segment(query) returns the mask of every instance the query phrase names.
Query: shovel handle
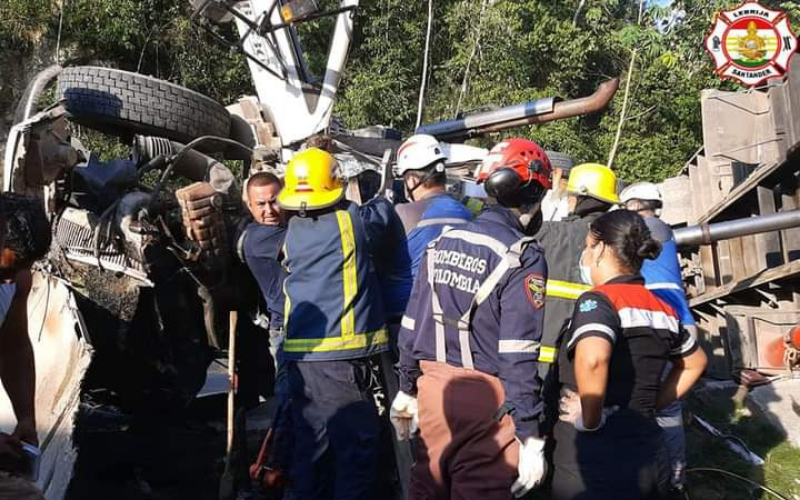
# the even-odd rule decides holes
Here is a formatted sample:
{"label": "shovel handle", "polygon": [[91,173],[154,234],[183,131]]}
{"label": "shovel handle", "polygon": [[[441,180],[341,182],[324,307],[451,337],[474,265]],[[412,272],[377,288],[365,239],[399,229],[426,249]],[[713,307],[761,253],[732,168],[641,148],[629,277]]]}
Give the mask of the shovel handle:
{"label": "shovel handle", "polygon": [[230,457],[233,445],[234,428],[235,398],[235,375],[236,345],[236,332],[238,321],[238,315],[237,311],[230,311],[229,324],[228,368],[229,381],[229,385],[227,405],[227,431],[226,452],[228,459]]}

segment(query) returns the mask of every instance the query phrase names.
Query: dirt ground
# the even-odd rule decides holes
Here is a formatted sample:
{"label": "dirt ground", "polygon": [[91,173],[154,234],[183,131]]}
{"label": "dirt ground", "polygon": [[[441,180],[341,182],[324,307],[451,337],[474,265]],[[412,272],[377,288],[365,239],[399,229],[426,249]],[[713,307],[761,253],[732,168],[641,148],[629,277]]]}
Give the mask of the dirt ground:
{"label": "dirt ground", "polygon": [[[220,480],[225,470],[226,425],[226,396],[220,395],[198,399],[184,411],[166,414],[134,415],[124,413],[114,404],[113,397],[103,390],[84,395],[73,437],[79,455],[66,500],[220,500]],[[242,465],[235,481],[238,491],[237,500],[272,500],[263,491],[251,484],[247,476],[247,468],[255,459],[262,439],[269,427],[274,410],[274,400],[270,398],[245,414],[246,433],[235,441],[246,451],[233,460]],[[375,500],[395,500],[396,479],[392,474],[391,457],[382,455],[380,460],[387,461],[383,475],[376,480]]]}
{"label": "dirt ground", "polygon": [[198,401],[184,412],[171,414],[134,416],[124,414],[103,395],[87,396],[81,406],[74,437],[75,444],[78,449],[78,460],[67,496],[67,500],[94,500],[102,498],[120,500],[218,500],[219,479],[224,469],[225,439],[224,422],[218,417],[225,412],[225,399],[221,398]]}
{"label": "dirt ground", "polygon": [[[219,480],[224,470],[225,440],[225,396],[217,396],[196,400],[186,411],[154,415],[127,415],[114,405],[113,396],[99,391],[84,395],[74,436],[79,458],[66,500],[95,500],[101,498],[120,500],[219,500]],[[689,474],[685,498],[689,500],[747,500],[774,497],[754,485],[720,472],[699,469],[717,469],[738,475],[774,490],[789,500],[800,500],[800,450],[789,445],[784,437],[760,415],[751,413],[737,396],[735,386],[715,389],[695,391],[686,402],[684,416],[687,439]],[[766,462],[763,466],[752,466],[727,447],[722,438],[712,436],[694,421],[693,415],[698,415],[725,434],[735,435]],[[270,421],[269,403],[248,413],[247,454],[245,461],[249,464],[257,452],[259,441]],[[265,500],[265,495],[245,484],[237,500]],[[545,498],[540,491],[534,498]]]}

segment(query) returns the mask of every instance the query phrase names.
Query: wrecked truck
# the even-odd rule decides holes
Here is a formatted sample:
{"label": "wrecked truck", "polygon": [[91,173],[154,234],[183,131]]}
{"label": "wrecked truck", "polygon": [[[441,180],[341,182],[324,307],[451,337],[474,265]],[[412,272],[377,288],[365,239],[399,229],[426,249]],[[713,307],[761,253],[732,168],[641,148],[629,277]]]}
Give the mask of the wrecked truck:
{"label": "wrecked truck", "polygon": [[[38,273],[55,278],[71,292],[86,341],[96,354],[89,372],[128,407],[188,404],[203,384],[207,365],[226,344],[226,312],[233,309],[256,310],[255,299],[241,299],[246,271],[236,257],[237,232],[247,219],[240,189],[252,171],[278,170],[307,139],[319,133],[328,135],[348,181],[348,197],[361,203],[391,186],[391,154],[401,144],[399,132],[378,126],[351,132],[330,117],[352,32],[354,0],[343,1],[335,11],[308,14],[294,23],[325,15],[336,17],[325,76],[318,79],[308,73],[293,23],[286,22],[287,11],[257,0],[232,6],[228,2],[196,1],[195,22],[235,20],[242,35],[239,45],[247,55],[258,97],[246,96],[227,108],[194,91],[143,75],[105,67],[49,67],[33,80],[20,105],[21,122],[13,127],[6,148],[4,190],[40,197],[53,227],[53,246],[47,261],[39,264]],[[521,125],[588,114],[605,108],[619,85],[615,79],[602,85],[594,95],[570,101],[543,99],[429,126],[457,140]],[[102,161],[69,131],[77,125],[114,135],[131,144],[129,157]],[[452,189],[462,191],[469,182],[467,166],[481,160],[486,151],[454,142],[444,145],[451,159]],[[55,81],[57,103],[37,114],[34,106],[50,81]],[[244,162],[236,175],[226,165],[233,161]]]}
{"label": "wrecked truck", "polygon": [[[21,100],[16,124],[10,132],[4,160],[4,190],[40,197],[53,227],[53,247],[47,259],[37,264],[29,307],[30,331],[36,353],[38,387],[37,402],[45,474],[39,483],[50,500],[64,497],[75,452],[69,438],[80,391],[103,388],[124,408],[159,410],[185,407],[202,387],[209,363],[226,347],[226,313],[233,309],[253,310],[257,289],[244,294],[247,272],[236,259],[235,246],[239,228],[247,219],[240,190],[250,172],[280,169],[310,136],[327,134],[348,182],[347,197],[360,203],[377,194],[391,194],[392,155],[402,140],[399,132],[379,126],[349,131],[331,115],[351,39],[357,0],[342,0],[336,9],[320,12],[312,2],[263,0],[192,0],[192,20],[217,38],[211,24],[234,22],[240,37],[235,40],[218,39],[246,55],[257,96],[245,96],[227,107],[191,90],[143,75],[105,67],[48,68],[34,79]],[[471,166],[480,161],[487,151],[462,144],[468,138],[527,125],[599,112],[607,106],[618,88],[617,79],[601,84],[595,94],[572,100],[544,99],[422,126],[417,132],[432,134],[444,142],[451,188],[456,196],[482,194],[471,180]],[[732,298],[730,315],[744,293],[757,308],[777,283],[759,277],[730,284],[725,277],[709,281],[726,261],[715,254],[729,243],[711,244],[714,228],[701,228],[699,241],[686,229],[685,275],[707,349],[717,350],[716,326],[704,323],[719,311],[719,301]],[[297,31],[298,24],[325,16],[335,19],[324,75],[312,75],[308,68]],[[665,208],[695,205],[695,211],[672,219],[679,226],[746,216],[742,211],[699,216],[703,189],[689,189],[709,168],[699,158],[679,180],[684,201],[668,199]],[[128,157],[100,160],[70,132],[77,125],[120,137],[131,146]],[[722,371],[757,365],[758,355],[737,354],[736,339],[725,340],[725,359],[748,359],[723,366]],[[785,240],[787,276],[796,277],[796,230],[780,233]],[[55,83],[57,103],[39,113],[36,106],[46,88]],[[743,241],[773,241],[750,235],[767,227],[760,225],[731,233]],[[0,397],[0,425],[13,425],[13,415],[5,397]],[[769,192],[758,185],[759,203],[771,208]],[[793,193],[777,211],[796,209],[796,189]],[[785,175],[796,184],[796,168],[786,167]],[[780,283],[780,289],[796,298],[796,288]],[[719,207],[731,207],[735,188]],[[239,171],[229,169],[230,162],[242,162]]]}
{"label": "wrecked truck", "polygon": [[[53,244],[47,258],[36,264],[28,310],[37,366],[37,411],[45,472],[38,483],[50,500],[64,497],[76,453],[70,440],[77,406],[84,395],[98,391],[120,408],[157,414],[186,407],[203,387],[209,364],[227,348],[228,311],[257,312],[259,292],[236,253],[237,237],[249,218],[242,201],[242,186],[251,173],[263,170],[279,171],[308,138],[324,133],[329,139],[347,180],[347,197],[359,203],[379,194],[391,195],[393,153],[402,141],[399,132],[380,126],[348,131],[331,114],[352,34],[355,0],[343,0],[338,8],[328,12],[285,10],[293,2],[194,0],[195,23],[235,21],[241,38],[233,44],[247,55],[257,96],[246,96],[226,107],[199,93],[149,76],[111,68],[88,66],[47,68],[33,79],[24,94],[5,149],[3,189],[40,198],[52,226]],[[450,186],[458,196],[479,192],[470,178],[471,166],[480,161],[487,150],[460,144],[464,139],[517,126],[594,113],[605,108],[619,85],[612,79],[590,96],[573,100],[546,99],[471,115],[432,126],[446,132]],[[296,30],[297,23],[327,15],[335,19],[325,74],[319,77],[309,74]],[[72,133],[79,126],[115,136],[130,146],[128,155],[111,159],[98,157]],[[0,426],[14,426],[13,411],[0,391]],[[55,87],[55,102],[42,111],[37,106],[47,89]],[[238,323],[240,330],[262,320],[255,314]]]}

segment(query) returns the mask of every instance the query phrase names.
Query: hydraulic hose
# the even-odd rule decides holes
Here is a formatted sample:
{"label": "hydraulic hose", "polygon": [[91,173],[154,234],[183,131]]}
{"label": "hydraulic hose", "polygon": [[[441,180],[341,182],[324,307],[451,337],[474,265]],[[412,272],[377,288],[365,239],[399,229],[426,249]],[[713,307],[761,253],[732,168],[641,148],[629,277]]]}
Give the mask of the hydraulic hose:
{"label": "hydraulic hose", "polygon": [[193,150],[203,143],[213,141],[220,142],[238,147],[248,151],[252,156],[253,150],[247,146],[231,139],[215,136],[202,136],[188,143],[179,151],[167,160],[168,166],[166,167],[153,190],[151,203],[156,203],[164,182],[174,170],[175,166],[188,152]]}

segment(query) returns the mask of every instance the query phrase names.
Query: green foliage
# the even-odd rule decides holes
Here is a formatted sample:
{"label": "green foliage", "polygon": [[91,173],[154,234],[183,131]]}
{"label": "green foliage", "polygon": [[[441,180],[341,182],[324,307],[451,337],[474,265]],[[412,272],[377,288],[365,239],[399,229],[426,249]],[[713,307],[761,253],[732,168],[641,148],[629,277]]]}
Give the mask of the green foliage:
{"label": "green foliage", "polygon": [[131,149],[129,144],[122,143],[118,138],[104,134],[96,130],[91,129],[84,127],[72,126],[72,133],[84,146],[102,161],[110,161],[118,159],[125,159],[129,157]]}
{"label": "green foliage", "polygon": [[43,30],[43,22],[53,15],[54,9],[51,0],[3,0],[0,4],[0,51],[19,49],[27,50],[45,34]]}
{"label": "green foliage", "polygon": [[[632,49],[638,50],[627,114],[615,165],[624,178],[658,180],[676,174],[702,144],[699,92],[705,88],[737,89],[736,85],[718,80],[709,59],[702,45],[716,11],[738,5],[737,1],[686,0],[680,4],[687,12],[687,21],[665,36],[653,29],[653,18],[667,16],[672,10],[655,7],[646,12],[641,26],[637,25],[639,1],[603,0],[589,2],[576,16],[579,0],[548,2],[540,0],[500,1],[482,11],[482,0],[436,0],[435,4],[434,32],[423,123],[452,118],[457,114],[497,107],[548,96],[575,98],[591,94],[602,81],[617,76],[625,80]],[[380,1],[364,2],[360,10],[358,40],[346,74],[345,89],[336,109],[351,128],[380,122],[394,125],[407,134],[413,132],[420,79],[427,12],[425,2]],[[606,161],[618,123],[625,83],[607,111],[598,116],[578,118],[510,131],[478,141],[485,145],[507,135],[524,135],[542,143],[545,147],[569,153],[578,161]],[[783,7],[798,25],[800,11],[794,3],[764,2],[772,7]],[[461,92],[468,65],[466,93]]]}
{"label": "green foliage", "polygon": [[[148,74],[186,86],[226,103],[252,91],[249,75],[244,57],[213,41],[199,28],[189,22],[189,1],[183,0],[1,0],[0,5],[0,50],[17,52],[21,57],[30,52],[33,44],[42,40],[49,40],[54,47],[60,32],[60,44],[65,64],[100,64]],[[229,26],[221,29],[229,32],[233,29]]]}
{"label": "green foliage", "polygon": [[[653,29],[653,19],[668,15],[671,10],[655,7],[645,12],[642,24],[638,26],[639,0],[592,0],[578,9],[580,1],[504,0],[484,4],[484,0],[434,0],[434,21],[423,123],[449,119],[457,115],[549,96],[576,98],[591,94],[602,81],[615,77],[625,79],[632,51],[637,50],[628,108],[615,164],[623,178],[657,180],[675,174],[702,144],[699,92],[705,88],[738,89],[734,84],[720,81],[713,72],[710,58],[702,48],[715,11],[736,6],[739,0],[685,0],[679,3],[687,12],[686,21],[665,36]],[[100,63],[153,75],[198,90],[226,104],[253,90],[245,58],[218,44],[189,21],[187,0],[3,0],[0,4],[0,50],[26,53],[42,39],[52,42],[58,35],[60,5],[64,5],[61,44],[70,64]],[[397,127],[406,135],[414,131],[427,19],[427,1],[362,0],[356,15],[355,37],[335,111],[352,128],[381,123]],[[548,148],[568,153],[578,161],[606,161],[620,117],[624,83],[608,110],[596,116],[572,119],[509,131],[478,140],[485,145],[509,135],[528,136]],[[318,20],[301,27],[300,36],[307,50],[306,59],[312,73],[319,75],[324,69],[332,20]],[[786,10],[798,31],[800,5],[788,0],[767,0],[765,5]],[[231,25],[213,29],[224,36],[235,38]],[[322,8],[337,6],[337,0],[320,0]]]}
{"label": "green foliage", "polygon": [[[684,421],[691,423],[686,425],[687,453],[688,468],[714,468],[730,472],[767,486],[790,498],[796,498],[800,493],[800,484],[795,480],[800,473],[800,449],[793,447],[773,424],[769,422],[764,414],[752,413],[727,390],[709,390],[703,393],[691,393],[684,403]],[[687,479],[689,497],[694,499],[747,500],[754,498],[773,498],[745,482],[718,472],[689,472]],[[764,466],[756,466],[743,460],[741,456],[730,449],[722,438],[712,436],[692,420],[695,413],[723,433],[732,435],[742,440],[750,450],[765,460]]]}

